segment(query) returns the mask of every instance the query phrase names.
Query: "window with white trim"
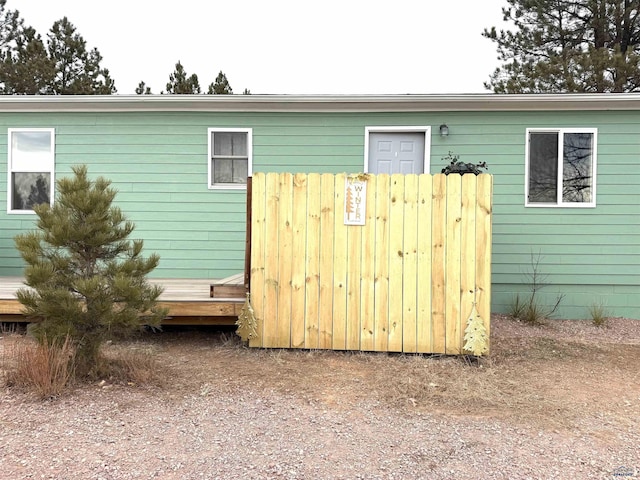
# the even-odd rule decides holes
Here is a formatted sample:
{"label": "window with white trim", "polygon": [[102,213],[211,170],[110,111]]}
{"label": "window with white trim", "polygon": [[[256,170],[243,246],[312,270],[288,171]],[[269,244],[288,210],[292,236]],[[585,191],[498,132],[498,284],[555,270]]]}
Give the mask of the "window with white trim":
{"label": "window with white trim", "polygon": [[527,206],[554,207],[594,207],[596,200],[596,145],[597,129],[558,128],[560,129],[527,129],[526,176],[525,194]]}
{"label": "window with white trim", "polygon": [[9,128],[8,133],[8,213],[33,213],[33,206],[42,203],[52,203],[53,199],[54,183],[55,150],[55,131],[51,128]]}
{"label": "window with white trim", "polygon": [[209,140],[209,188],[246,188],[247,178],[251,175],[252,159],[252,129],[218,128],[211,128],[208,130]]}

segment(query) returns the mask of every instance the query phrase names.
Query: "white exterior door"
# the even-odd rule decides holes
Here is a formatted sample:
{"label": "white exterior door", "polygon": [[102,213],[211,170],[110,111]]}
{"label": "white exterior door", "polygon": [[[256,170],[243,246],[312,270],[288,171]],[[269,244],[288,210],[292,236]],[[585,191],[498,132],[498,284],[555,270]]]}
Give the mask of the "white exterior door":
{"label": "white exterior door", "polygon": [[369,132],[368,172],[375,174],[392,174],[396,173],[407,174],[418,174],[425,173],[425,134],[421,132]]}

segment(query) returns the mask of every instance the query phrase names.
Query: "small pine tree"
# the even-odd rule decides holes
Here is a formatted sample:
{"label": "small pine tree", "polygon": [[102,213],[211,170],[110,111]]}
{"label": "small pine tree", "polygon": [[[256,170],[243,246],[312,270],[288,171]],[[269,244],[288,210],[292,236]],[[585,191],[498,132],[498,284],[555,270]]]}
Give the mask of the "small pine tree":
{"label": "small pine tree", "polygon": [[147,86],[146,87],[146,83],[144,81],[140,81],[138,86],[135,90],[136,95],[152,95],[151,88]]}
{"label": "small pine tree", "polygon": [[169,81],[166,85],[166,94],[201,94],[201,89],[196,73],[188,77],[186,71],[180,61],[177,61],[174,72],[170,74]]}
{"label": "small pine tree", "polygon": [[159,257],[154,254],[145,259],[142,255],[143,240],[127,240],[135,227],[118,208],[112,205],[117,191],[110,187],[111,182],[101,177],[93,181],[88,179],[86,166],[73,167],[74,177],[60,179],[57,183],[58,194],[54,205],[42,203],[33,207],[38,217],[37,230],[15,236],[16,247],[27,264],[25,271],[25,283],[29,288],[18,289],[17,298],[24,305],[26,314],[35,320],[32,331],[38,342],[54,344],[69,335],[75,351],[76,371],[80,376],[89,375],[98,363],[100,346],[108,339],[125,336],[145,325],[157,325],[167,312],[156,304],[162,289],[147,282],[146,277],[159,263]]}
{"label": "small pine tree", "polygon": [[220,71],[214,82],[209,85],[207,94],[232,94],[233,92],[228,80],[225,74],[221,71]]}

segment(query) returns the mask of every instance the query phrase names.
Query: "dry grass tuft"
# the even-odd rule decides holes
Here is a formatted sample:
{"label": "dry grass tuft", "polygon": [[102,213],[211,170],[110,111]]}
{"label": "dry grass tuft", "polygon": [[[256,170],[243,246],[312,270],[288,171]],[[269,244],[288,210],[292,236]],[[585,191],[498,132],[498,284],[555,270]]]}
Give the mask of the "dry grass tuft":
{"label": "dry grass tuft", "polygon": [[[498,327],[492,338],[492,354],[471,363],[466,357],[378,353],[240,348],[226,336],[186,339],[184,344],[167,344],[167,352],[173,360],[181,359],[176,368],[186,373],[179,387],[189,392],[206,384],[213,392],[217,389],[233,389],[248,390],[259,396],[261,391],[275,391],[285,395],[295,395],[313,403],[324,403],[333,407],[371,401],[402,411],[506,419],[543,428],[575,428],[581,415],[600,411],[611,403],[609,399],[593,399],[593,393],[598,387],[598,379],[608,374],[611,352],[608,346],[582,343],[569,338],[555,338],[555,329],[548,327],[532,327],[506,320],[517,331],[517,336],[501,336]],[[626,385],[628,373],[621,371],[619,380],[609,375],[612,389],[618,390],[614,384]],[[184,347],[193,341],[189,347],[194,357],[184,356]],[[631,352],[637,352],[637,347],[630,347]],[[622,353],[616,348],[616,356]]]}
{"label": "dry grass tuft", "polygon": [[[589,322],[552,322],[543,326],[533,326],[494,315],[492,319],[491,355],[472,362],[464,357],[437,355],[351,352],[316,350],[251,349],[230,332],[179,330],[146,336],[135,341],[105,345],[100,379],[110,384],[150,386],[162,387],[155,392],[178,402],[189,396],[217,395],[232,391],[259,397],[265,392],[297,397],[309,403],[347,409],[356,404],[365,403],[406,413],[419,412],[506,420],[539,428],[578,429],[582,417],[606,414],[613,428],[628,425],[640,416],[640,404],[635,403],[638,382],[637,359],[640,354],[640,324],[611,320],[608,329],[597,329]],[[602,388],[602,378],[607,378],[607,389]],[[0,341],[1,350],[6,339]]]}
{"label": "dry grass tuft", "polygon": [[62,344],[51,346],[38,344],[35,340],[25,335],[12,334],[3,334],[0,346],[0,379],[4,378],[4,385],[35,393],[39,399],[49,399],[59,396],[72,384],[77,385],[86,381],[102,380],[106,383],[133,386],[164,387],[170,374],[170,369],[159,364],[157,357],[157,348],[148,344],[123,343],[115,345],[109,344],[102,349],[100,359],[90,377],[77,379],[73,366],[74,351],[68,338]]}
{"label": "dry grass tuft", "polygon": [[[548,411],[558,412],[554,399],[546,396],[535,386],[535,382],[528,382],[522,371],[515,373],[513,365],[507,366],[495,359],[483,360],[477,365],[470,364],[461,357],[415,356],[398,357],[390,363],[388,359],[374,360],[381,363],[376,368],[375,389],[383,400],[399,408],[459,415],[486,416],[516,416],[521,420],[564,422],[567,416],[563,414],[557,418],[549,418]],[[523,365],[522,370],[529,369]]]}
{"label": "dry grass tuft", "polygon": [[7,352],[3,349],[4,363],[8,363],[7,359],[10,359],[10,364],[7,369],[5,382],[9,386],[13,386],[32,391],[42,400],[59,396],[70,384],[73,377],[73,350],[69,338],[65,338],[64,342],[51,345],[46,344],[39,344],[32,340],[22,336],[18,341],[11,342]]}
{"label": "dry grass tuft", "polygon": [[99,379],[118,384],[161,387],[165,385],[168,375],[166,367],[160,365],[157,359],[156,350],[149,346],[124,343],[126,344],[110,345],[103,348],[100,363],[96,369],[96,375]]}
{"label": "dry grass tuft", "polygon": [[592,323],[597,327],[606,327],[608,322],[609,314],[606,307],[603,303],[596,303],[589,306],[589,312],[591,319]]}

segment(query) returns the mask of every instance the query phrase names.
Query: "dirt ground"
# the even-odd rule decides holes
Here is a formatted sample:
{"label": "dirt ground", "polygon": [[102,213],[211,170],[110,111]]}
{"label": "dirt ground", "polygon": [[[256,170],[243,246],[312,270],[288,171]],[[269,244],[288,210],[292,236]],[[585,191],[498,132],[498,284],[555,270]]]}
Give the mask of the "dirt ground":
{"label": "dirt ground", "polygon": [[[142,385],[105,378],[45,402],[26,392],[5,386],[0,388],[0,479],[43,478],[398,478],[640,478],[640,321],[612,318],[604,329],[585,321],[551,321],[545,326],[528,326],[500,316],[493,316],[490,357],[474,361],[457,357],[347,352],[264,350],[248,349],[230,332],[188,328],[145,334],[134,341],[107,346],[109,356],[125,351],[142,352],[149,358],[155,372]],[[0,368],[11,368],[10,344],[27,341],[22,335],[0,333]]]}

